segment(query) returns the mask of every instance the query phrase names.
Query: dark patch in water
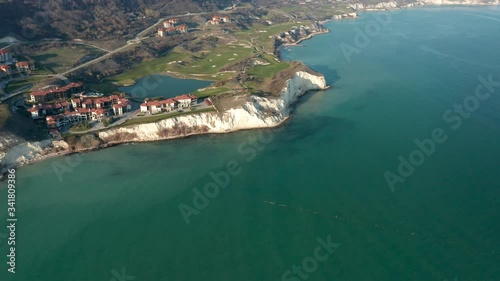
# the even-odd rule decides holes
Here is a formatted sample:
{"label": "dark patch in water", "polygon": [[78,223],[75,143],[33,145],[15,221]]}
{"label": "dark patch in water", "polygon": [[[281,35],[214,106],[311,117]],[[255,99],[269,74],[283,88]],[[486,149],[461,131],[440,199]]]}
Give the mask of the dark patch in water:
{"label": "dark patch in water", "polygon": [[332,69],[327,65],[316,65],[312,67],[314,70],[324,75],[327,83],[327,85],[331,85],[331,86],[336,82],[340,80],[341,78],[339,75],[337,70],[333,69]]}
{"label": "dark patch in water", "polygon": [[354,111],[361,111],[367,106],[363,104],[359,105],[358,105],[353,108]]}
{"label": "dark patch in water", "polygon": [[[301,119],[300,122],[291,122],[283,137],[285,142],[300,142],[315,136],[317,134],[321,134],[325,137],[330,137],[335,138],[339,132],[346,133],[344,132],[352,130],[356,127],[355,122],[347,119],[328,116],[311,115]],[[331,134],[323,134],[328,130]],[[326,141],[323,137],[320,141]]]}

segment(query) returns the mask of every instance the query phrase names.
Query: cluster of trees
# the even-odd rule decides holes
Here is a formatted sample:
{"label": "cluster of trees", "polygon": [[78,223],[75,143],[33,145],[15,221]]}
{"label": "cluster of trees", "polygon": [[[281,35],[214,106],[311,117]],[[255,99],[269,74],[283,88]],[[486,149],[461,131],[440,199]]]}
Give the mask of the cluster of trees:
{"label": "cluster of trees", "polygon": [[47,1],[29,0],[21,1],[0,1],[0,9],[2,13],[0,20],[0,37],[13,33],[26,39],[32,40],[50,37],[57,37],[67,39],[103,40],[118,39],[128,39],[133,38],[134,34],[156,21],[157,17],[184,13],[216,10],[229,5],[233,1],[223,0],[213,0],[209,1],[195,0],[53,0]]}

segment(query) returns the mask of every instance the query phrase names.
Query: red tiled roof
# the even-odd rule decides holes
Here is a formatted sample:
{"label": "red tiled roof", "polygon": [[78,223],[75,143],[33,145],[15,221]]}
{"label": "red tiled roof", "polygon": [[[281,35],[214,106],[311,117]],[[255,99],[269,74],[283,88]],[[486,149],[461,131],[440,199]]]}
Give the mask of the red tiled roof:
{"label": "red tiled roof", "polygon": [[10,50],[8,49],[2,49],[4,50],[0,50],[0,55],[3,55],[7,53],[10,53]]}
{"label": "red tiled roof", "polygon": [[176,101],[183,100],[191,100],[192,98],[188,95],[180,95],[182,96],[178,96],[174,98]]}
{"label": "red tiled roof", "polygon": [[33,112],[38,112],[39,110],[39,108],[33,107],[31,109],[30,107],[27,111],[32,113]]}
{"label": "red tiled roof", "polygon": [[171,103],[175,104],[177,101],[174,99],[169,99],[162,101],[162,102],[169,104],[173,104]]}
{"label": "red tiled roof", "polygon": [[94,102],[95,104],[100,103],[111,102],[114,100],[109,97],[103,97],[101,98],[95,99]]}
{"label": "red tiled roof", "polygon": [[82,108],[77,108],[76,111],[80,113],[88,113],[92,111],[90,109]]}
{"label": "red tiled roof", "polygon": [[21,67],[28,67],[31,65],[26,61],[21,61],[19,62],[18,63],[17,61],[16,66]]}
{"label": "red tiled roof", "polygon": [[160,102],[158,101],[148,101],[150,102],[146,102],[142,104],[140,105],[142,106],[160,106]]}
{"label": "red tiled roof", "polygon": [[69,111],[63,113],[65,114],[63,115],[70,116],[80,115],[80,113],[76,111],[72,111],[68,112]]}
{"label": "red tiled roof", "polygon": [[60,114],[58,115],[53,116],[53,118],[57,121],[58,121],[64,118],[64,115]]}
{"label": "red tiled roof", "polygon": [[98,109],[94,112],[99,115],[103,115],[108,111],[103,109],[102,109]]}

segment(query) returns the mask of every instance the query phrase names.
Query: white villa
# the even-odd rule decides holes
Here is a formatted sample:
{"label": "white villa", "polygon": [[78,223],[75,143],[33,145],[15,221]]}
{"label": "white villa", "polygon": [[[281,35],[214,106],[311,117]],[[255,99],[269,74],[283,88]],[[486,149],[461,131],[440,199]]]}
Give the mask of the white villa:
{"label": "white villa", "polygon": [[4,50],[0,50],[0,63],[9,63],[13,62],[13,57],[11,51],[7,49],[2,49]]}
{"label": "white villa", "polygon": [[163,100],[147,101],[141,105],[141,112],[151,114],[155,114],[163,112],[169,112],[176,109],[181,108],[186,108],[197,103],[198,98],[194,95],[183,95],[174,98]]}

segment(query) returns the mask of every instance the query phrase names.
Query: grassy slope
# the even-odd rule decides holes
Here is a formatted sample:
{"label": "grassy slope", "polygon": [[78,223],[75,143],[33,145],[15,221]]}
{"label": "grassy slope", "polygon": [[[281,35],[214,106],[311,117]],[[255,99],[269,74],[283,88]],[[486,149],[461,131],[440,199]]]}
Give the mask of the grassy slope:
{"label": "grassy slope", "polygon": [[35,51],[31,53],[24,54],[35,60],[38,71],[44,70],[48,70],[54,73],[59,73],[69,69],[81,59],[88,55],[100,55],[104,54],[104,51],[88,46],[81,45],[77,45],[73,47],[67,46],[50,48],[45,50]]}
{"label": "grassy slope", "polygon": [[[204,49],[197,52],[190,52],[179,46],[165,56],[161,58],[143,62],[134,67],[123,74],[107,79],[109,81],[122,85],[133,84],[134,80],[150,74],[159,73],[169,73],[175,76],[213,81],[227,80],[236,76],[236,73],[222,72],[220,70],[228,65],[232,65],[254,56],[261,54],[265,56],[272,64],[268,70],[255,70],[254,75],[264,74],[264,77],[269,77],[269,73],[280,69],[286,67],[286,63],[279,67],[274,67],[277,63],[272,59],[268,53],[273,53],[274,41],[270,36],[275,35],[282,31],[286,31],[297,23],[286,23],[272,26],[266,26],[258,24],[247,30],[235,32],[233,35],[236,40],[228,44],[221,42],[213,49]],[[258,68],[266,68],[266,66],[261,66]]]}
{"label": "grassy slope", "polygon": [[10,93],[30,84],[33,84],[37,82],[41,81],[45,79],[44,77],[31,77],[24,79],[16,80],[9,82],[5,89],[6,93]]}
{"label": "grassy slope", "polygon": [[0,104],[0,129],[2,129],[6,126],[7,122],[12,116],[11,111],[10,113],[8,104]]}

